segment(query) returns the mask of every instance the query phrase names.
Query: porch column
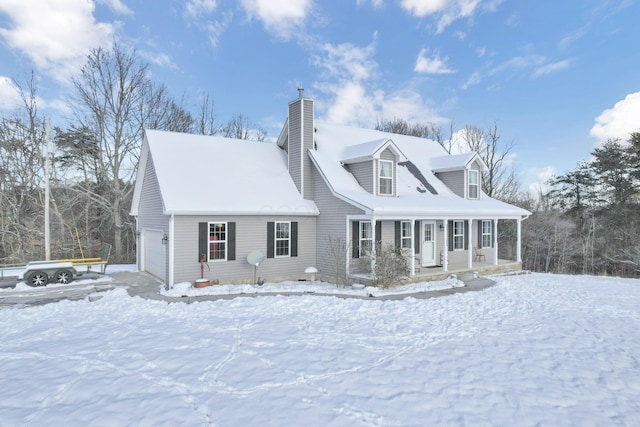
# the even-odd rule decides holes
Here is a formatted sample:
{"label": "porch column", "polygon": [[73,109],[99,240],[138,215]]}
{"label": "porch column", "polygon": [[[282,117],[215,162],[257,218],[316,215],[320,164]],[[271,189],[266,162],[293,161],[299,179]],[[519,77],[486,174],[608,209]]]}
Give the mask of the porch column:
{"label": "porch column", "polygon": [[521,223],[522,219],[518,217],[517,222],[517,238],[516,257],[516,261],[520,263],[522,262],[521,253]]}
{"label": "porch column", "polygon": [[498,237],[497,239],[498,233],[498,219],[494,219],[493,222],[493,231],[492,235],[493,239],[493,256],[494,260],[493,263],[494,265],[498,265]]}
{"label": "porch column", "polygon": [[371,233],[372,237],[371,252],[370,262],[371,272],[372,276],[375,272],[376,256],[376,222],[377,222],[373,217],[371,220]]}
{"label": "porch column", "polygon": [[445,219],[443,219],[444,226],[443,231],[444,231],[443,236],[443,255],[442,259],[443,265],[443,272],[447,272],[448,270],[448,221]]}
{"label": "porch column", "polygon": [[472,234],[473,234],[472,230],[472,226],[473,222],[472,219],[467,219],[468,225],[468,234],[467,238],[468,242],[468,268],[473,268],[473,253]]}
{"label": "porch column", "polygon": [[410,229],[411,234],[410,255],[410,277],[416,276],[415,275],[415,231],[414,229],[416,220],[411,218],[410,222],[411,226],[411,231]]}

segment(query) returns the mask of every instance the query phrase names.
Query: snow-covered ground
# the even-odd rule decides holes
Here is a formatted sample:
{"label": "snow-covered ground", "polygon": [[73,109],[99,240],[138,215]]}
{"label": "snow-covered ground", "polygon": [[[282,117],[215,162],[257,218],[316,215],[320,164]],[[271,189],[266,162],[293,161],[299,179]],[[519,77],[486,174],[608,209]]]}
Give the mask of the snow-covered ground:
{"label": "snow-covered ground", "polygon": [[396,295],[402,295],[446,289],[465,286],[463,281],[450,278],[442,281],[423,282],[413,283],[387,288],[359,285],[338,287],[334,284],[320,281],[289,281],[273,283],[267,282],[260,286],[256,285],[214,285],[201,288],[194,288],[190,282],[178,283],[170,289],[161,289],[160,294],[172,297],[193,296],[247,294],[272,294],[276,293],[299,294],[312,294],[358,296],[371,296],[378,297]]}
{"label": "snow-covered ground", "polygon": [[497,285],[486,290],[424,300],[409,298],[399,301],[345,299],[312,295],[247,298],[185,304],[130,298],[124,289],[113,290],[96,302],[68,301],[28,308],[0,309],[0,390],[0,425],[73,425],[291,426],[555,425],[640,425],[640,280],[535,274],[499,277]]}

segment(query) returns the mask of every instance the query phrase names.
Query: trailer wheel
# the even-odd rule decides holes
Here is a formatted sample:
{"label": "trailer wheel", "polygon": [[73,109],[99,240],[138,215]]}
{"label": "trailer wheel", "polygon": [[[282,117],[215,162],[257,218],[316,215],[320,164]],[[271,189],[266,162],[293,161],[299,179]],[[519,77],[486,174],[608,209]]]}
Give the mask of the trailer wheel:
{"label": "trailer wheel", "polygon": [[25,283],[30,286],[34,287],[45,286],[48,282],[48,276],[45,272],[39,271],[34,271],[29,274],[26,278]]}
{"label": "trailer wheel", "polygon": [[67,284],[73,281],[73,275],[71,271],[67,270],[58,270],[54,275],[54,282],[56,283],[63,284]]}

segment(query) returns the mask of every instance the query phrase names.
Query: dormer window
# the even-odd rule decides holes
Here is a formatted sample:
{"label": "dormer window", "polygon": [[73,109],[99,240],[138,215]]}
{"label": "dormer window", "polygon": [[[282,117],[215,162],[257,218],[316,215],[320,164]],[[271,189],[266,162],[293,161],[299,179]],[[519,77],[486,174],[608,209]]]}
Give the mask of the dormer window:
{"label": "dormer window", "polygon": [[386,160],[379,160],[379,186],[378,191],[380,195],[393,195],[393,162]]}
{"label": "dormer window", "polygon": [[475,170],[469,170],[468,175],[468,199],[479,199],[479,171]]}

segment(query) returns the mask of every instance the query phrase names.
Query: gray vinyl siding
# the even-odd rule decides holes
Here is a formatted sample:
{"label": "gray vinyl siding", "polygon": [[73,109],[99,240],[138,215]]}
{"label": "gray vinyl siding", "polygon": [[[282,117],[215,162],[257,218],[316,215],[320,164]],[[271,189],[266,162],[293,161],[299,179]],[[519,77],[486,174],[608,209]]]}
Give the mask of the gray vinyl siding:
{"label": "gray vinyl siding", "polygon": [[303,161],[304,199],[313,200],[314,194],[313,195],[312,167],[312,163],[307,152],[314,149],[314,118],[313,101],[309,99],[303,99],[303,125],[304,137],[303,146],[304,150]]}
{"label": "gray vinyl siding", "polygon": [[437,173],[436,176],[438,178],[452,191],[458,196],[463,197],[465,193],[464,188],[465,183],[464,176],[465,175],[463,170],[459,170],[461,171],[456,171]]}
{"label": "gray vinyl siding", "polygon": [[369,193],[374,195],[373,166],[373,160],[355,163],[348,165],[348,169],[352,174],[363,189]]}
{"label": "gray vinyl siding", "polygon": [[[338,268],[338,262],[343,264],[347,256],[351,259],[351,227],[346,231],[347,227],[346,220],[346,215],[362,215],[364,211],[342,200],[335,197],[331,192],[320,175],[314,167],[312,171],[314,186],[315,202],[321,214],[317,218],[317,226],[319,233],[317,240],[317,262],[316,267],[319,272],[319,277],[332,283],[336,281],[336,271]],[[339,260],[336,260],[336,255],[332,254],[330,243],[330,239],[341,243],[346,246],[347,253],[342,257],[338,256]]]}
{"label": "gray vinyl siding", "polygon": [[313,149],[314,139],[314,118],[313,101],[309,99],[299,99],[289,104],[289,127],[287,144],[289,156],[289,172],[299,192],[307,199],[313,199],[313,186],[311,172],[311,161],[308,155],[308,150]]}
{"label": "gray vinyl siding", "polygon": [[289,118],[288,145],[289,149],[288,154],[288,164],[289,172],[299,192],[301,192],[302,187],[301,170],[301,133],[300,131],[302,123],[301,108],[301,104],[298,100],[289,104]]}
{"label": "gray vinyl siding", "polygon": [[298,233],[297,237],[298,257],[280,257],[267,259],[257,268],[257,275],[267,281],[297,280],[305,278],[304,270],[308,267],[316,265],[316,217],[282,216],[176,216],[174,220],[174,254],[175,259],[174,270],[174,283],[191,282],[200,277],[200,266],[198,260],[199,222],[236,222],[235,246],[236,259],[232,261],[210,261],[205,268],[205,278],[212,280],[217,279],[222,283],[253,283],[254,267],[247,262],[246,256],[256,249],[267,255],[267,221],[298,221]]}
{"label": "gray vinyl siding", "polygon": [[[163,231],[169,235],[169,224],[170,216],[163,214],[164,208],[159,186],[157,179],[153,162],[149,154],[147,161],[140,198],[138,214],[138,230],[159,230]],[[137,256],[138,268],[141,267],[140,262],[142,258],[140,241],[138,240]],[[168,270],[168,253],[167,250],[165,264]],[[165,279],[168,275],[168,271],[165,274]]]}
{"label": "gray vinyl siding", "polygon": [[[475,262],[475,258],[473,255],[473,248],[476,247],[476,248],[480,247],[480,242],[478,238],[478,228],[481,224],[481,220],[472,220],[471,225],[471,236],[472,246],[467,250],[459,250],[453,251],[449,247],[448,258],[448,263],[461,263],[466,265],[468,261],[468,252],[472,251],[472,261]],[[493,248],[482,248],[482,253],[485,257],[486,262],[492,263],[494,259],[493,252]],[[437,242],[438,250],[443,251],[444,240]],[[438,239],[446,237],[439,232]],[[468,240],[468,236],[465,234],[465,245]]]}

